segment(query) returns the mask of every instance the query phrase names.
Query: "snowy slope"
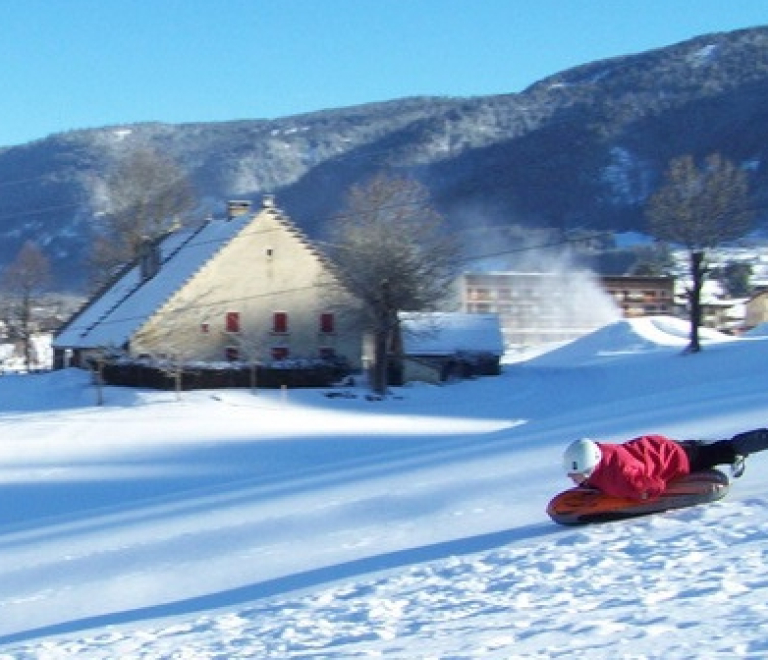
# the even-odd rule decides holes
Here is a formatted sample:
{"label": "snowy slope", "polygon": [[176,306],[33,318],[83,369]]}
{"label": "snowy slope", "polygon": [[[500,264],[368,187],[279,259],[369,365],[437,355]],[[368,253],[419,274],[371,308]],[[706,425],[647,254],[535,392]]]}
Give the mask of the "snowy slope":
{"label": "snowy slope", "polygon": [[687,326],[671,318],[616,322],[583,339],[533,359],[507,366],[503,376],[442,387],[407,386],[385,401],[368,401],[360,390],[329,398],[324,390],[273,392],[222,391],[173,394],[109,388],[102,408],[84,373],[72,372],[0,378],[0,477],[4,503],[0,510],[0,658],[452,658],[570,658],[577,650],[592,658],[765,657],[767,653],[768,563],[768,456],[754,456],[724,502],[647,518],[579,529],[556,527],[543,513],[550,496],[568,485],[559,468],[563,445],[581,434],[616,441],[651,430],[679,437],[719,437],[768,423],[768,338],[708,335],[701,355],[683,355]]}

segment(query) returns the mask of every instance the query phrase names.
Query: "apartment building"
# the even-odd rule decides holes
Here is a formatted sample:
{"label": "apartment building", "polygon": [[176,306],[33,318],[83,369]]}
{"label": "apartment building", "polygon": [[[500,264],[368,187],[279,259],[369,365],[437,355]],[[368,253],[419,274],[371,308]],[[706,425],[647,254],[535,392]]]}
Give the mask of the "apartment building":
{"label": "apartment building", "polygon": [[505,344],[508,348],[562,342],[580,337],[621,317],[627,317],[674,313],[674,278],[660,277],[598,277],[587,271],[570,270],[554,273],[522,272],[466,272],[460,277],[459,290],[462,311],[472,313],[494,313],[499,315]]}
{"label": "apartment building", "polygon": [[675,315],[675,279],[671,277],[631,276],[603,276],[601,280],[603,287],[622,311],[622,316],[626,318],[656,315]]}

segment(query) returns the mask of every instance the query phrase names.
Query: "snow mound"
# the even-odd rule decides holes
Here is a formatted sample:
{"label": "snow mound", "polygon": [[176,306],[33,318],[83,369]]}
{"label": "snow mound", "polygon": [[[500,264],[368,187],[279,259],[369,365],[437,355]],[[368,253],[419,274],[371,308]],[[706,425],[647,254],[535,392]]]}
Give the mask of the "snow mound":
{"label": "snow mound", "polygon": [[[577,366],[622,355],[634,354],[673,349],[682,350],[689,344],[690,323],[677,318],[665,316],[653,316],[615,321],[540,357],[532,361],[538,366]],[[702,328],[700,332],[701,342],[708,343],[733,341],[733,338],[718,331]]]}
{"label": "snow mound", "polygon": [[[688,321],[673,317],[665,316],[654,316],[625,320],[627,324],[635,334],[659,345],[686,346],[690,337],[690,325]],[[700,339],[707,342],[726,341],[732,341],[732,337],[718,331],[706,328],[699,328]]]}

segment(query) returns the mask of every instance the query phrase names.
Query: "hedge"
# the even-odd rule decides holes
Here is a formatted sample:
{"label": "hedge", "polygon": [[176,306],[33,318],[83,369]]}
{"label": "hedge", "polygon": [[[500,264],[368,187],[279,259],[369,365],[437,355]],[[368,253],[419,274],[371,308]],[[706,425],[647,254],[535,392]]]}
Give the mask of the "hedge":
{"label": "hedge", "polygon": [[[249,365],[208,365],[200,364],[185,366],[180,369],[170,369],[166,366],[139,362],[121,361],[104,363],[100,369],[103,382],[108,385],[167,390],[177,390],[177,380],[176,375],[180,373],[180,384],[178,389],[185,390],[239,388],[249,388],[254,387],[252,369]],[[281,367],[269,366],[258,366],[256,370],[255,386],[264,389],[330,387],[349,374],[349,370],[341,364],[316,362],[311,364]]]}

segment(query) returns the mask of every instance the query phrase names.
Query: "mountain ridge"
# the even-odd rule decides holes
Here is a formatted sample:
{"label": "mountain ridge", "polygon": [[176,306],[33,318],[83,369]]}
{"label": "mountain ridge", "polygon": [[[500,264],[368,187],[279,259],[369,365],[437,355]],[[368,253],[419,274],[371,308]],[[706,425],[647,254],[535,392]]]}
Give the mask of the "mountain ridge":
{"label": "mountain ridge", "polygon": [[749,29],[704,35],[662,48],[588,63],[548,76],[517,93],[478,97],[411,97],[269,119],[171,124],[148,122],[69,131],[0,150],[0,266],[12,260],[25,240],[35,240],[51,258],[59,285],[77,289],[84,287],[87,248],[104,204],[104,177],[127,147],[150,146],[176,159],[188,172],[206,208],[218,214],[228,199],[258,199],[265,193],[275,194],[279,205],[313,238],[322,238],[329,218],[339,210],[347,187],[383,170],[415,177],[429,188],[436,206],[456,232],[491,227],[599,231],[644,230],[643,203],[659,183],[669,159],[685,153],[701,156],[717,151],[751,169],[759,208],[763,209],[768,195],[768,26]]}

